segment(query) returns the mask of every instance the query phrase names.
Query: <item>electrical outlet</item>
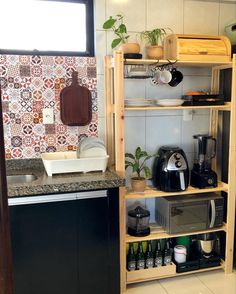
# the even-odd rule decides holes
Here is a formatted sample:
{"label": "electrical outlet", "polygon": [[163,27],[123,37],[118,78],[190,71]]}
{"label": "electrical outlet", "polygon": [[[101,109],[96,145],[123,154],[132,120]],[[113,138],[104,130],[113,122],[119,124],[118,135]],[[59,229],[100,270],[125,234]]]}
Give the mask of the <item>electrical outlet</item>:
{"label": "electrical outlet", "polygon": [[183,121],[189,121],[193,120],[193,110],[191,109],[184,109],[183,112]]}
{"label": "electrical outlet", "polygon": [[44,108],[43,111],[43,124],[53,124],[54,122],[54,115],[53,108]]}

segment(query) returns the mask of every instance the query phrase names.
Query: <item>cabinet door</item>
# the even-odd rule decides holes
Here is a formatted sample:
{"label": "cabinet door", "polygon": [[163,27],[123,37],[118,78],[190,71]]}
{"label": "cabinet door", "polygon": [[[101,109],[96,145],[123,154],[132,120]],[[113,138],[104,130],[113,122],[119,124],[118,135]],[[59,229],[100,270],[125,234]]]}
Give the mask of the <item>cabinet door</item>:
{"label": "cabinet door", "polygon": [[14,206],[10,206],[10,217],[13,255],[14,277],[14,294],[66,294],[78,294],[77,265],[77,256],[76,205],[76,201],[63,201],[61,202],[44,203]]}
{"label": "cabinet door", "polygon": [[78,194],[78,198],[77,202],[78,212],[77,216],[78,218],[78,267],[79,291],[80,294],[93,294],[95,293],[110,294],[109,287],[109,231],[108,198],[105,193],[101,196],[98,197],[95,190],[94,192],[87,192],[91,194],[86,199]]}

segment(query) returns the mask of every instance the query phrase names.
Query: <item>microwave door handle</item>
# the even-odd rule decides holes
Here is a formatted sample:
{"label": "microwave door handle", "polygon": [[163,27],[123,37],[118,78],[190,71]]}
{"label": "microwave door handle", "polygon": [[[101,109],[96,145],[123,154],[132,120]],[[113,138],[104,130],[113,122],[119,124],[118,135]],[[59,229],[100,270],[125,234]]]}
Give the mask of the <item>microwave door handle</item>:
{"label": "microwave door handle", "polygon": [[214,200],[210,200],[211,217],[209,228],[213,228],[215,223],[216,215],[216,211],[215,202]]}
{"label": "microwave door handle", "polygon": [[180,171],[180,186],[181,190],[185,191],[184,190],[186,189],[184,176],[184,172],[182,171]]}

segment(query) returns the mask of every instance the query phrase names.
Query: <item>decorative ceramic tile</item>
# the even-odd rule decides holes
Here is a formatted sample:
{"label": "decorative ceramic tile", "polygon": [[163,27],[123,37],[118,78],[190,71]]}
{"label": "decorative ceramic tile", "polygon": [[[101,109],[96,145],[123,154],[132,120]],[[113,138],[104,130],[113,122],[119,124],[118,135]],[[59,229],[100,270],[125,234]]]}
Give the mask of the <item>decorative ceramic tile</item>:
{"label": "decorative ceramic tile", "polygon": [[55,134],[55,125],[53,124],[45,124],[45,134]]}
{"label": "decorative ceramic tile", "polygon": [[[3,112],[6,158],[35,158],[40,157],[42,152],[52,152],[59,151],[76,150],[79,141],[85,137],[93,136],[97,136],[98,132],[98,116],[97,93],[96,64],[96,59],[92,58],[67,56],[36,56],[14,55],[0,55],[0,82],[2,89]],[[63,88],[71,84],[72,71],[78,71],[78,80],[79,84],[86,87],[91,91],[92,101],[92,120],[89,125],[81,127],[71,127],[62,124],[60,117],[60,93]],[[46,125],[42,123],[42,108],[53,108],[54,116],[55,120],[54,124]]]}

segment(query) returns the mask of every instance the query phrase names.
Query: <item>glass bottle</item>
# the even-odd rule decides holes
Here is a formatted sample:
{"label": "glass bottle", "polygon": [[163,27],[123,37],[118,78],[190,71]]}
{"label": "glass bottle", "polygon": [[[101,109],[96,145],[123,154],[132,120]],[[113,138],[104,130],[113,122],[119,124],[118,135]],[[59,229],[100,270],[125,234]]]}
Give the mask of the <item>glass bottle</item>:
{"label": "glass bottle", "polygon": [[164,265],[170,265],[172,260],[172,257],[170,247],[169,241],[167,238],[166,241],[164,253]]}
{"label": "glass bottle", "polygon": [[134,271],[136,268],[136,260],[134,251],[134,247],[133,243],[130,243],[129,246],[129,251],[127,257],[127,270],[130,271]]}
{"label": "glass bottle", "polygon": [[136,268],[137,270],[144,269],[145,267],[145,260],[142,246],[142,242],[139,242],[138,245],[138,250],[136,256]]}
{"label": "glass bottle", "polygon": [[154,259],[154,265],[155,267],[159,267],[163,265],[163,258],[161,249],[161,245],[160,240],[157,240],[156,244],[155,255],[154,253],[155,258]]}
{"label": "glass bottle", "polygon": [[153,268],[154,264],[154,256],[152,250],[152,244],[150,240],[148,242],[146,254],[145,259],[145,268]]}

